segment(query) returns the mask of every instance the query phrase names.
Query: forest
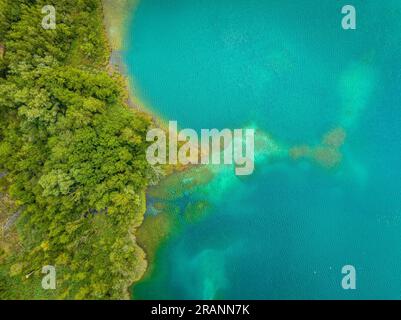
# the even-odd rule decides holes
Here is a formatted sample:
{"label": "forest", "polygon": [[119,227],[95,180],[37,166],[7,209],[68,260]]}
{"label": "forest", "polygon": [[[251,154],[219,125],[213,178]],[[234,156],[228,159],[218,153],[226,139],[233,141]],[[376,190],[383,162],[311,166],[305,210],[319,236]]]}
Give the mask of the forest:
{"label": "forest", "polygon": [[[0,299],[118,299],[130,297],[129,286],[140,278],[146,269],[145,253],[136,243],[135,231],[142,222],[145,209],[145,189],[155,178],[155,171],[146,161],[145,152],[148,146],[145,135],[151,126],[151,118],[142,112],[127,106],[127,92],[124,80],[109,64],[110,49],[103,25],[102,0],[52,0],[57,12],[57,27],[53,30],[45,30],[41,24],[43,18],[42,9],[48,2],[40,0],[0,0],[0,221],[2,228],[0,247]],[[44,290],[41,285],[42,267],[47,265],[55,266],[57,273],[57,285],[55,290]]]}

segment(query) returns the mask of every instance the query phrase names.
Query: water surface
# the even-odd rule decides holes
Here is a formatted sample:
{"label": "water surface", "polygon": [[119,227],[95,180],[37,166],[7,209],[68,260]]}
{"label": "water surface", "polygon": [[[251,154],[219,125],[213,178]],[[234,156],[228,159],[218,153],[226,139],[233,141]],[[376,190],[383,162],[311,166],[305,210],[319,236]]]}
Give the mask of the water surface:
{"label": "water surface", "polygon": [[[258,128],[259,137],[269,135],[282,150],[279,156],[263,148],[258,150],[258,159],[254,175],[239,179],[227,168],[216,169],[212,179],[175,197],[152,199],[177,207],[180,227],[157,251],[152,274],[134,287],[135,298],[144,299],[291,299],[310,298],[317,299],[384,298],[397,299],[401,297],[401,159],[401,92],[400,88],[401,52],[401,2],[395,1],[353,0],[357,10],[357,31],[346,31],[341,28],[341,6],[349,3],[341,1],[245,0],[202,1],[198,0],[141,0],[129,23],[124,57],[138,97],[165,120],[177,120],[181,128],[241,128],[247,126]],[[345,143],[335,150],[341,157],[333,168],[308,158],[292,159],[288,154],[292,147],[299,145],[320,146],[324,135],[338,127],[346,133]],[[357,272],[357,290],[347,291],[341,288],[341,267],[348,264],[355,265]],[[201,217],[189,222],[184,215],[200,202],[206,204]],[[165,187],[174,193],[175,188],[183,188],[174,183]],[[157,213],[151,205],[149,214]]]}

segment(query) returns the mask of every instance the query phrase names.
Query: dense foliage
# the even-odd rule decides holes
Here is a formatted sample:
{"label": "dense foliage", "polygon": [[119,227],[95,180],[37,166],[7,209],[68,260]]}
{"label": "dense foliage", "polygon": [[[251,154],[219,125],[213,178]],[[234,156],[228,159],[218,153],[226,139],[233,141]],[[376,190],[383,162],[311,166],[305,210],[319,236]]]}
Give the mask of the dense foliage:
{"label": "dense foliage", "polygon": [[[35,0],[0,0],[0,43],[5,49],[4,57],[0,59],[0,173],[5,174],[2,184],[21,213],[16,224],[19,245],[9,252],[0,248],[0,298],[126,298],[128,285],[143,274],[145,266],[143,250],[135,244],[135,228],[142,222],[144,207],[144,192],[152,172],[145,159],[146,135],[150,122],[146,116],[125,106],[124,84],[120,78],[107,67],[108,49],[103,30],[101,0],[52,0],[57,12],[57,29],[45,31],[40,24],[44,16],[40,11],[47,1]],[[43,290],[40,284],[42,277],[41,270],[44,265],[55,265],[57,272],[57,290]]]}

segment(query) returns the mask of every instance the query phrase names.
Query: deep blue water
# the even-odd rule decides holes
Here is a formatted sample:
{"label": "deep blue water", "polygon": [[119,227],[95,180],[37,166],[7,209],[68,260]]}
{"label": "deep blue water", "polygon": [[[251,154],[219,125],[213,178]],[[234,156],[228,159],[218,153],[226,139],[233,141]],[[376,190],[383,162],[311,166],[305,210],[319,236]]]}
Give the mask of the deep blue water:
{"label": "deep blue water", "polygon": [[[222,1],[180,0],[141,0],[129,23],[126,41],[125,61],[137,95],[146,105],[166,120],[177,120],[181,128],[240,128],[251,125],[272,136],[285,149],[298,144],[317,145],[328,131],[341,126],[348,136],[341,149],[342,161],[336,168],[327,169],[309,160],[294,161],[285,156],[271,161],[274,156],[258,159],[254,175],[239,179],[229,170],[221,170],[213,181],[189,195],[195,201],[201,199],[211,204],[210,212],[199,222],[187,224],[159,249],[152,276],[134,287],[135,297],[142,299],[198,299],[229,298],[233,299],[366,298],[401,299],[401,1],[352,0],[357,12],[357,30],[344,31],[341,27],[341,8],[347,1],[240,0]],[[357,273],[357,290],[343,290],[341,286],[341,267],[348,264],[355,266]]]}

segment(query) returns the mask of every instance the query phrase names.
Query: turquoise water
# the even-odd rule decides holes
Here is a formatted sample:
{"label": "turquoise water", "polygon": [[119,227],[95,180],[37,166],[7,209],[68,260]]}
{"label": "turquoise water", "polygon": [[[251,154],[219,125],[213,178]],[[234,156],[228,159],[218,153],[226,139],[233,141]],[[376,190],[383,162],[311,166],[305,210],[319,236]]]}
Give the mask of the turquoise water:
{"label": "turquoise water", "polygon": [[[189,203],[201,200],[210,204],[208,211],[197,223],[180,222],[182,227],[158,250],[154,271],[150,277],[134,286],[135,298],[142,299],[305,299],[401,298],[401,89],[401,3],[397,1],[353,0],[357,13],[357,30],[347,32],[341,28],[341,8],[347,1],[240,0],[222,1],[180,0],[142,0],[129,22],[124,58],[138,97],[166,120],[177,120],[181,128],[241,128],[247,126],[258,128],[259,140],[268,134],[281,151],[275,152],[265,146],[257,150],[256,170],[252,176],[239,178],[225,168],[215,168],[215,179],[175,200],[168,199],[182,209]],[[295,160],[287,155],[292,146],[301,145],[320,146],[323,136],[335,128],[342,128],[347,137],[343,146],[337,150],[343,156],[337,166],[329,168],[310,158]],[[348,264],[355,266],[357,273],[357,290],[343,290],[341,268]]]}

